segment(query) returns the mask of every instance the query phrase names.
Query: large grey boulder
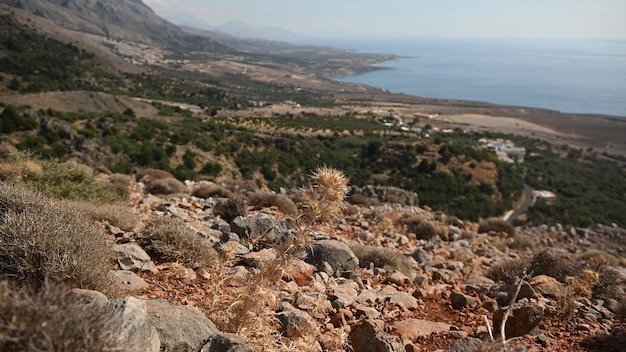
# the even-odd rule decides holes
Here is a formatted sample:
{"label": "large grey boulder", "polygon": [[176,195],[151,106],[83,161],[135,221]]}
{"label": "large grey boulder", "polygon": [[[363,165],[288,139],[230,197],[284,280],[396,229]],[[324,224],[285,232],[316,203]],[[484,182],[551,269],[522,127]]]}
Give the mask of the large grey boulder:
{"label": "large grey boulder", "polygon": [[406,352],[404,345],[398,337],[387,334],[374,322],[369,320],[364,320],[361,324],[353,328],[349,335],[351,346],[354,352]]}
{"label": "large grey boulder", "polygon": [[220,332],[213,322],[204,315],[201,311],[194,307],[188,306],[177,305],[164,300],[151,300],[147,302],[147,311],[150,323],[155,328],[161,342],[161,351],[178,352],[198,351],[212,336],[220,334]]}
{"label": "large grey boulder", "polygon": [[116,313],[120,318],[121,323],[119,327],[119,337],[127,352],[156,352],[160,350],[161,344],[155,328],[151,326],[147,311],[146,301],[140,300],[133,297],[127,297],[121,299],[113,300],[106,303],[106,307]]}
{"label": "large grey boulder", "polygon": [[287,221],[277,221],[274,217],[264,214],[257,214],[253,215],[243,217],[241,216],[234,219],[231,223],[231,230],[242,238],[248,237],[254,239],[258,238],[260,236],[264,236],[266,239],[274,241],[282,238],[289,233],[289,227]]}
{"label": "large grey boulder", "polygon": [[[511,315],[506,319],[505,333],[508,338],[523,336],[539,325],[544,316],[544,312],[541,306],[532,302],[525,302],[523,303],[517,303],[513,305]],[[503,307],[494,313],[493,320],[495,328],[495,331],[499,331],[506,311],[510,307]]]}
{"label": "large grey boulder", "polygon": [[319,269],[329,267],[334,272],[328,274],[333,274],[338,277],[348,276],[352,271],[358,267],[359,261],[350,248],[344,243],[334,240],[322,240],[312,243],[311,245],[307,250],[307,256],[306,261],[311,264],[316,265]]}

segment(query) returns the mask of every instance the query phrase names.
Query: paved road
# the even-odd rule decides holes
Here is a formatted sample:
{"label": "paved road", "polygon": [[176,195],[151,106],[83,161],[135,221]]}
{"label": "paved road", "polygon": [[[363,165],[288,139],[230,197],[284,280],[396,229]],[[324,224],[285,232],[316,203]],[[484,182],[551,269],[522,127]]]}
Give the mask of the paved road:
{"label": "paved road", "polygon": [[519,207],[509,216],[507,220],[508,222],[512,222],[516,219],[521,215],[526,212],[528,208],[532,205],[533,199],[533,189],[529,186],[525,184],[524,185],[524,200],[523,204]]}

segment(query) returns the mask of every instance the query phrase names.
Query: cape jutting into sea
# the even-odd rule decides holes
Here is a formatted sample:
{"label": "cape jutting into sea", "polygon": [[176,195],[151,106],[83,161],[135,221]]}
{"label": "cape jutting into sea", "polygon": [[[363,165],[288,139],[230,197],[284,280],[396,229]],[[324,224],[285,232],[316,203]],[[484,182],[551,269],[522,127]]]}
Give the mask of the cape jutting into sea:
{"label": "cape jutting into sea", "polygon": [[425,39],[407,39],[336,40],[325,44],[343,48],[347,48],[363,52],[392,53],[402,57],[397,60],[383,63],[379,66],[389,68],[355,76],[338,78],[339,81],[358,83],[386,89],[395,93],[403,93],[424,97],[481,101],[499,104],[554,109],[562,112],[600,114],[626,117],[626,40],[561,40],[533,39],[517,40],[429,38]]}

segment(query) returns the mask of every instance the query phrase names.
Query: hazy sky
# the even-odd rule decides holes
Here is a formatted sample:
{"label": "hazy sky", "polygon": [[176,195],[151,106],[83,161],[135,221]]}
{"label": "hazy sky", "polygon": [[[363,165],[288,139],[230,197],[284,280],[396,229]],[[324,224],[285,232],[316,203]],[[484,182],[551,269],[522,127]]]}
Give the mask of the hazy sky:
{"label": "hazy sky", "polygon": [[220,25],[233,20],[240,20],[257,27],[270,26],[286,29],[296,33],[318,36],[384,36],[405,37],[435,34],[450,37],[561,38],[626,38],[626,0],[385,0],[318,0],[312,1],[288,0],[143,0],[158,14],[164,17],[175,15],[179,19],[182,14],[192,16],[211,25]]}

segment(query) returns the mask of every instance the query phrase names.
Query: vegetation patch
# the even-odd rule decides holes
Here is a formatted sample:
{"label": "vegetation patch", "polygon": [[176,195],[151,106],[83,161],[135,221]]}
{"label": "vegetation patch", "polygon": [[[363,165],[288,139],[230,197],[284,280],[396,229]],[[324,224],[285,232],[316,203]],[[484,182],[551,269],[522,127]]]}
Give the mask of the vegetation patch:
{"label": "vegetation patch", "polygon": [[106,242],[104,232],[81,212],[71,207],[66,207],[26,188],[5,183],[0,186],[0,208],[2,212],[0,227],[0,272],[14,278],[24,285],[35,288],[42,287],[47,280],[55,280],[64,282],[73,287],[95,290],[110,294],[114,291],[109,271],[112,260],[110,247]]}

